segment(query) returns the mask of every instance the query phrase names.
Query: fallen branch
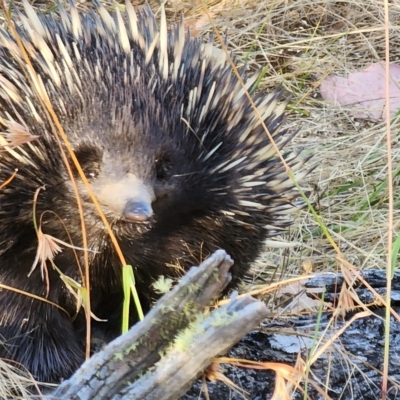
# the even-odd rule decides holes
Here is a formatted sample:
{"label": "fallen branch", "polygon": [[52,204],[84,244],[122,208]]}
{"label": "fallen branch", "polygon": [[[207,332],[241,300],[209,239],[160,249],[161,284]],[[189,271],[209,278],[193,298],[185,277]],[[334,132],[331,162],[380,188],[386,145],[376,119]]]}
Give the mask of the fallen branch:
{"label": "fallen branch", "polygon": [[229,270],[233,263],[231,259],[223,250],[219,250],[197,267],[193,267],[180,281],[178,285],[162,298],[147,316],[127,333],[112,342],[86,362],[70,379],[62,383],[48,398],[71,400],[145,398],[149,400],[175,399],[182,395],[199,373],[203,371],[211,362],[212,358],[230,348],[246,334],[257,326],[267,315],[266,305],[249,297],[235,299],[206,317],[202,315],[202,310],[218,297],[231,279]]}

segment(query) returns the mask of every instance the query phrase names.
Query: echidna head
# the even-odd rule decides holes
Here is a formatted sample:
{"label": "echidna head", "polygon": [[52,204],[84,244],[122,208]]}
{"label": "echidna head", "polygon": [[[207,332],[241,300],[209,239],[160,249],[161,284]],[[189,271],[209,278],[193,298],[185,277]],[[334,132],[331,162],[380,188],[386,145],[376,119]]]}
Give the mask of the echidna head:
{"label": "echidna head", "polygon": [[[215,215],[225,203],[233,201],[227,192],[223,196],[217,192],[225,190],[231,179],[223,174],[215,174],[209,171],[221,162],[223,151],[228,158],[231,152],[229,144],[221,146],[214,160],[204,160],[205,149],[212,140],[206,141],[202,144],[194,132],[188,131],[186,124],[180,120],[180,103],[167,109],[162,102],[155,102],[154,95],[145,86],[137,85],[123,101],[122,111],[112,103],[104,102],[104,109],[96,114],[91,110],[86,111],[83,120],[75,116],[67,125],[67,132],[77,158],[104,212],[119,234],[124,236],[128,235],[131,239],[152,229],[157,229],[163,226],[164,231],[178,227],[195,218]],[[96,222],[99,216],[79,175],[75,172],[75,177],[89,213]],[[147,102],[147,110],[145,114],[137,111],[131,99],[138,97]],[[99,100],[94,104],[101,103],[102,94],[98,96]],[[166,109],[167,115],[156,111]],[[70,186],[70,182],[66,178],[65,185]],[[67,192],[73,194],[72,185]],[[97,97],[96,93],[91,93],[91,98]],[[87,118],[87,114],[93,114],[93,118]]]}

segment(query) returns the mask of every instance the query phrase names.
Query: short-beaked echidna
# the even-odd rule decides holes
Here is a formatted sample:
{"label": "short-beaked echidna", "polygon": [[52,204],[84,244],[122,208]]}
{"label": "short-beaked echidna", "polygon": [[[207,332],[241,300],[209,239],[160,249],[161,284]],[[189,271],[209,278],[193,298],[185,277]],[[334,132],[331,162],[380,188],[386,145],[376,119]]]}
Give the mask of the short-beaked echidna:
{"label": "short-beaked echidna", "polygon": [[[156,296],[151,286],[161,275],[175,277],[219,248],[225,249],[235,261],[232,271],[234,285],[241,279],[262,249],[265,238],[288,225],[287,215],[293,208],[297,193],[246,94],[228,62],[212,57],[213,43],[190,37],[181,21],[168,31],[164,14],[159,28],[149,7],[136,14],[128,1],[124,13],[111,15],[98,3],[97,12],[79,13],[72,3],[70,14],[59,5],[59,16],[37,14],[25,1],[25,14],[14,8],[13,21],[38,78],[35,84],[26,67],[26,61],[13,35],[2,29],[0,34],[0,284],[0,338],[4,342],[0,349],[0,357],[17,361],[41,381],[56,382],[72,374],[84,359],[85,319],[79,317],[73,321],[60,309],[19,291],[43,297],[74,315],[78,303],[60,276],[60,272],[81,283],[84,268],[81,219],[72,183],[60,151],[58,135],[51,116],[43,101],[45,91],[120,245],[128,264],[133,265],[139,296],[146,311]],[[76,182],[83,204],[89,252],[91,310],[98,318],[108,321],[99,323],[110,338],[120,333],[122,293],[120,260],[84,184],[76,173]],[[280,149],[295,135],[281,128],[285,104],[281,102],[282,91],[278,90],[268,96],[253,94],[258,76],[248,78],[241,72],[260,116]],[[38,258],[38,232],[34,225],[34,216],[41,234],[72,244],[74,248],[58,243],[62,249],[53,259],[58,271],[48,261],[46,268]],[[303,161],[292,153],[286,160],[294,171]]]}

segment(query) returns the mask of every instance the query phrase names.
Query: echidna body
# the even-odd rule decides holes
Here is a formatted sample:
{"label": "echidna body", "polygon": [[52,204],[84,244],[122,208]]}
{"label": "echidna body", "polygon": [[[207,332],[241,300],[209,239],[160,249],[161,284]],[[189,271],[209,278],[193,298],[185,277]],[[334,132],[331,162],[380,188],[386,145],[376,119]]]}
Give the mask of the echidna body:
{"label": "echidna body", "polygon": [[[0,284],[47,299],[74,316],[77,306],[76,299],[60,277],[60,272],[81,283],[84,272],[82,225],[73,185],[61,154],[59,138],[52,118],[42,99],[48,97],[120,245],[127,262],[134,267],[137,288],[144,308],[148,308],[156,296],[151,286],[160,276],[176,277],[218,248],[224,248],[235,261],[232,272],[235,285],[261,251],[265,238],[288,225],[286,214],[294,208],[292,203],[297,195],[261,124],[259,114],[280,148],[294,135],[282,130],[284,104],[277,105],[282,93],[278,91],[266,97],[254,94],[255,113],[228,62],[212,58],[212,45],[190,37],[180,22],[168,32],[164,15],[159,29],[149,8],[137,14],[127,1],[125,15],[109,15],[99,3],[97,13],[80,14],[73,5],[69,14],[59,7],[60,17],[39,15],[25,2],[25,15],[17,11],[14,23],[38,78],[32,80],[23,55],[14,38],[4,30],[0,32],[0,222]],[[17,361],[41,381],[56,382],[71,375],[84,360],[85,322],[82,311],[73,322],[63,310],[4,286],[0,291],[0,336],[5,343],[0,348],[0,357]],[[118,336],[121,328],[121,262],[85,186],[69,160],[83,205],[89,253],[91,310],[95,316],[108,322],[97,322],[108,337]],[[53,237],[75,248],[56,242],[63,249],[54,256],[55,269],[49,261],[42,265],[44,255],[38,258],[38,231],[42,244]],[[303,162],[293,155],[287,159],[294,170]],[[242,76],[250,93],[256,79]]]}

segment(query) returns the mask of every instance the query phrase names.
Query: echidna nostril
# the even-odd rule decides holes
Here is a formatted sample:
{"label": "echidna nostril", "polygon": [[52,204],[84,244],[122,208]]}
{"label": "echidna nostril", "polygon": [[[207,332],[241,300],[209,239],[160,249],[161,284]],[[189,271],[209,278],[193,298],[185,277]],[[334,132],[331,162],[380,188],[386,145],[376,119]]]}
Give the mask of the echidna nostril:
{"label": "echidna nostril", "polygon": [[126,205],[123,211],[123,217],[126,221],[133,222],[139,222],[137,223],[145,222],[153,215],[153,211],[151,205],[143,201],[129,200]]}

